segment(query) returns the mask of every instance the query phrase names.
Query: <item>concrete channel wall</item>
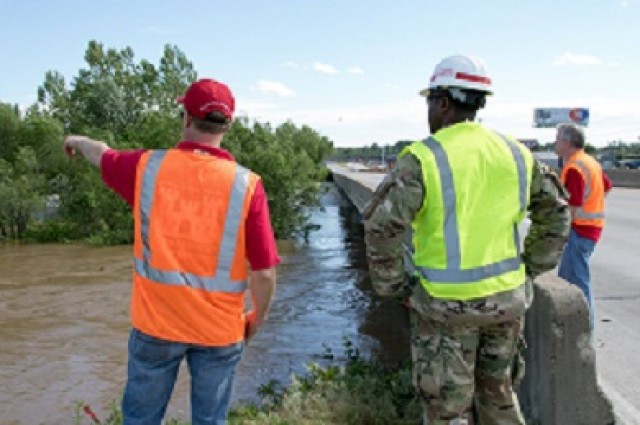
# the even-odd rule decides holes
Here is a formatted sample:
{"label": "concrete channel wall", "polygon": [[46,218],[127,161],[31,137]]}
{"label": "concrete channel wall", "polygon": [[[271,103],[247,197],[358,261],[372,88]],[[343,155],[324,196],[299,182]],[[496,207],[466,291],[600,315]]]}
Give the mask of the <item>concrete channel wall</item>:
{"label": "concrete channel wall", "polygon": [[[616,423],[611,403],[598,385],[595,361],[595,352],[589,337],[588,307],[580,291],[551,273],[539,276],[534,285],[535,299],[526,317],[525,335],[528,348],[526,354],[526,374],[519,391],[520,403],[529,425],[608,425]],[[374,185],[364,183],[334,170],[333,175],[334,182],[346,195],[361,213],[374,190]]]}

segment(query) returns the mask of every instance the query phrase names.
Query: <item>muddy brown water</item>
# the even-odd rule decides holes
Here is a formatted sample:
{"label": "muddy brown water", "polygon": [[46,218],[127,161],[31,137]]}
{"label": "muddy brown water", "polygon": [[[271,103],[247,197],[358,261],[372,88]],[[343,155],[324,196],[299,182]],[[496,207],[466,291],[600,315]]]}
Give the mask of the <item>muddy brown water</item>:
{"label": "muddy brown water", "polygon": [[[73,424],[74,405],[82,399],[102,418],[106,418],[109,402],[119,399],[126,377],[126,348],[129,329],[128,313],[131,269],[130,246],[99,248],[75,245],[0,245],[0,424]],[[345,338],[352,342],[361,353],[391,365],[408,356],[405,312],[392,302],[373,296],[366,268],[361,226],[356,211],[341,199],[334,189],[322,197],[323,208],[313,212],[312,222],[321,226],[307,240],[279,244],[282,263],[278,269],[278,286],[269,321],[246,348],[238,370],[233,400],[259,402],[257,389],[274,378],[288,385],[292,374],[304,374],[309,362],[327,363],[323,356],[327,347],[335,354],[337,363],[343,360]],[[188,373],[183,364],[167,413],[168,417],[189,419],[189,396]]]}

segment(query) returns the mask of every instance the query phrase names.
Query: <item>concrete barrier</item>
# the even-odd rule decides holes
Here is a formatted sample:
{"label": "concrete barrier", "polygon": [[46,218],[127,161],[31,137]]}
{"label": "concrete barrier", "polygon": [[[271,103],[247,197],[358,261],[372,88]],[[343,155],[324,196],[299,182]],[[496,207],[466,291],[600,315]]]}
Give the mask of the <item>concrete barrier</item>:
{"label": "concrete barrier", "polygon": [[334,182],[345,194],[358,210],[361,214],[362,213],[366,204],[371,197],[374,189],[368,187],[360,182],[352,179],[345,175],[334,172],[333,176]]}
{"label": "concrete barrier", "polygon": [[640,188],[640,170],[609,169],[605,170],[605,173],[608,175],[612,182],[614,187]]}
{"label": "concrete barrier", "polygon": [[[609,425],[615,423],[612,405],[598,385],[595,361],[595,352],[589,337],[588,307],[580,290],[552,274],[548,273],[539,277],[534,284],[534,301],[526,316],[525,336],[528,347],[526,354],[526,373],[519,392],[522,409],[529,425]],[[333,176],[335,184],[341,189],[361,214],[375,187],[334,171]]]}
{"label": "concrete barrier", "polygon": [[525,336],[528,347],[526,353],[526,373],[519,392],[520,403],[528,423],[544,425],[564,424],[577,425],[607,425],[616,423],[611,403],[598,386],[595,359],[595,351],[590,340],[588,307],[581,291],[550,272],[539,277],[534,284],[534,301],[526,316]]}

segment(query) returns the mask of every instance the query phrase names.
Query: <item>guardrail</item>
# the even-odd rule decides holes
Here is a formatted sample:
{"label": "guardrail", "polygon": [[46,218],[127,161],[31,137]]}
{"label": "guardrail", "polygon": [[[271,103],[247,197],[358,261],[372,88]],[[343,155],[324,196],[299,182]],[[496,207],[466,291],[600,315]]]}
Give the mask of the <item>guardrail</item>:
{"label": "guardrail", "polygon": [[604,171],[609,177],[615,187],[640,188],[640,170],[632,169],[634,170],[614,169],[608,169]]}

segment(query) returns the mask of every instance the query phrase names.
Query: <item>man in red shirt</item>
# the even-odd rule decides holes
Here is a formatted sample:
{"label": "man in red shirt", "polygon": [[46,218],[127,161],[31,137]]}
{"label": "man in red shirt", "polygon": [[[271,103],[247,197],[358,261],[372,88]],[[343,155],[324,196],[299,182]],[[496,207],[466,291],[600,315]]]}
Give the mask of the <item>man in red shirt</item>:
{"label": "man in red shirt", "polygon": [[[103,143],[84,136],[67,136],[64,143],[67,153],[73,155],[78,151],[90,162],[101,169],[103,181],[133,207],[135,224],[134,265],[134,281],[131,306],[132,329],[129,341],[128,377],[122,404],[124,425],[145,424],[161,424],[182,359],[186,358],[191,376],[191,419],[193,424],[217,424],[226,421],[235,370],[243,350],[243,342],[251,339],[267,318],[276,283],[276,265],[280,262],[270,221],[266,194],[260,177],[238,165],[230,154],[219,146],[232,121],[235,101],[227,85],[205,78],[194,83],[178,101],[184,106],[183,139],[174,149],[154,151],[145,150],[117,151]],[[244,296],[248,282],[253,308],[250,312],[244,312]]]}
{"label": "man in red shirt", "polygon": [[560,124],[557,128],[557,133],[555,145],[555,152],[563,158],[564,166],[561,175],[561,180],[566,188],[570,195],[569,203],[572,221],[570,234],[558,270],[558,276],[579,287],[584,294],[589,307],[591,328],[593,330],[594,316],[593,292],[591,287],[590,272],[588,262],[601,235],[604,224],[604,198],[611,189],[612,185],[608,177],[602,170],[597,160],[584,152],[585,138],[582,128],[574,124]]}

